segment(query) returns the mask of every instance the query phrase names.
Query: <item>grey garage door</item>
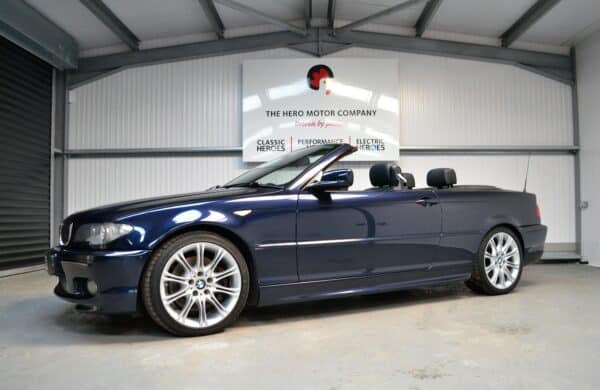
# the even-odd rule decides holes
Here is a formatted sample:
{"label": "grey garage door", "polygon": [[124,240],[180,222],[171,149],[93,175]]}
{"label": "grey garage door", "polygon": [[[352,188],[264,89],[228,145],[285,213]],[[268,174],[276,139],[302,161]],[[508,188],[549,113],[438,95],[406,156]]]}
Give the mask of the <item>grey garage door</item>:
{"label": "grey garage door", "polygon": [[49,246],[50,216],[50,145],[52,113],[52,67],[3,38],[0,38],[0,269],[34,264],[42,262],[44,253]]}

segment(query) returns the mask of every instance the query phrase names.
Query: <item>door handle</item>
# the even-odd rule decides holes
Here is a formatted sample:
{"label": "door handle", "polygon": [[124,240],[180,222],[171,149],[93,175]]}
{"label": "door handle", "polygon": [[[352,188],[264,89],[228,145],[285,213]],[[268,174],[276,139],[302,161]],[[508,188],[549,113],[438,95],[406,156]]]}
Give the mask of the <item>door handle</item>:
{"label": "door handle", "polygon": [[425,207],[432,205],[434,205],[438,203],[438,201],[430,198],[422,198],[418,200],[415,203]]}

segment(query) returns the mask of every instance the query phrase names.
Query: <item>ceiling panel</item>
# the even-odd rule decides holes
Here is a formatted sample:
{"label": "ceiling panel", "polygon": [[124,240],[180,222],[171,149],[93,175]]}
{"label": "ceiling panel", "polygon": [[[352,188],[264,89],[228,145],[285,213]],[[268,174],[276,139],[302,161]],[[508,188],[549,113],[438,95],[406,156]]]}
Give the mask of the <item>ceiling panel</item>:
{"label": "ceiling panel", "polygon": [[27,0],[25,1],[76,39],[81,50],[117,45],[122,42],[84,6],[77,0]]}
{"label": "ceiling panel", "polygon": [[555,6],[541,19],[522,35],[520,39],[526,41],[557,45],[569,45],[573,42],[583,38],[588,34],[593,32],[594,28],[597,28],[600,20],[600,0],[563,0]]}
{"label": "ceiling panel", "polygon": [[489,37],[498,37],[512,25],[522,15],[535,3],[535,0],[443,0],[430,24],[428,29]]}
{"label": "ceiling panel", "polygon": [[[365,1],[339,0],[336,3],[336,19],[341,19],[351,21],[358,20],[401,3],[403,1],[393,0],[369,0]],[[419,3],[372,21],[373,23],[382,24],[388,24],[397,27],[413,27],[425,6],[426,0]]]}
{"label": "ceiling panel", "polygon": [[[249,0],[245,1],[235,0],[268,15],[286,21],[304,19],[304,0]],[[264,25],[266,22],[260,18],[252,16],[216,3],[217,10],[223,21],[226,28],[235,28],[259,25]]]}
{"label": "ceiling panel", "polygon": [[142,1],[136,0],[103,0],[106,4],[140,40],[147,40],[188,35],[213,31],[210,24],[198,0],[146,0]]}

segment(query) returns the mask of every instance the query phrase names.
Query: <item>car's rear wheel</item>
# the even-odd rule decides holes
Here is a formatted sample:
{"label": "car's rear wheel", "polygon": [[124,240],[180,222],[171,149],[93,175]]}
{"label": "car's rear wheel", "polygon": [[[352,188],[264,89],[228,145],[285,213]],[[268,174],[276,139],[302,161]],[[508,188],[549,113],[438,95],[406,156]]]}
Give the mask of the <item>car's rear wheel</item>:
{"label": "car's rear wheel", "polygon": [[523,266],[522,261],[522,250],[520,242],[513,231],[505,227],[495,228],[485,236],[478,251],[471,277],[466,283],[473,290],[484,294],[493,295],[505,294],[513,290],[519,282],[521,275]]}
{"label": "car's rear wheel", "polygon": [[208,232],[190,232],[174,238],[165,243],[153,254],[144,273],[141,288],[141,292],[144,305],[151,318],[161,327],[177,336],[196,336],[209,334],[221,331],[235,321],[246,304],[250,285],[248,268],[244,258],[236,246],[221,236]]}

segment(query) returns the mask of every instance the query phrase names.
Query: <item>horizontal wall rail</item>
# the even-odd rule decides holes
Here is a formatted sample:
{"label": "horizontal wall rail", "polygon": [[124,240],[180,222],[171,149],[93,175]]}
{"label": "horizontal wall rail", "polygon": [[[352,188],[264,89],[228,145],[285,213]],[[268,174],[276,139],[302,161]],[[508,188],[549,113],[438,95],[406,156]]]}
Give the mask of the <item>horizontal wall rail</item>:
{"label": "horizontal wall rail", "polygon": [[[128,148],[106,149],[77,149],[61,151],[56,149],[54,154],[61,154],[67,157],[74,158],[96,158],[119,157],[174,157],[231,154],[239,154],[243,151],[241,146],[234,147],[186,147],[164,148]],[[579,150],[579,146],[403,146],[399,148],[400,154],[407,155],[452,154],[576,154]]]}

